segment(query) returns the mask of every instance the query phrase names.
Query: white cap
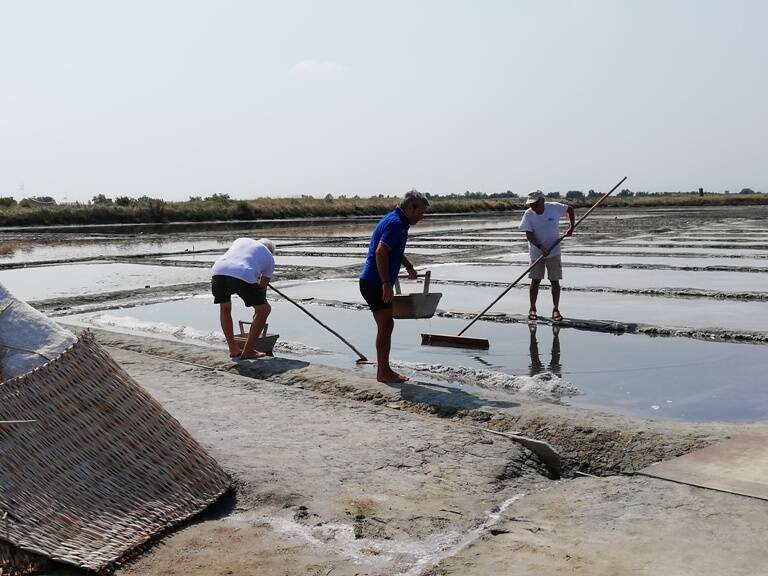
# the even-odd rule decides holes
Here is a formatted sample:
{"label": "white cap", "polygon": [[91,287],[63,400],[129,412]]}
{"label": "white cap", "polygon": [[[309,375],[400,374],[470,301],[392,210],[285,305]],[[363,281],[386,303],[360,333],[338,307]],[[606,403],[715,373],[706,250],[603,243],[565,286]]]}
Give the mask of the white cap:
{"label": "white cap", "polygon": [[264,245],[270,252],[274,257],[276,250],[275,245],[270,239],[266,238],[262,238],[258,240],[258,242]]}

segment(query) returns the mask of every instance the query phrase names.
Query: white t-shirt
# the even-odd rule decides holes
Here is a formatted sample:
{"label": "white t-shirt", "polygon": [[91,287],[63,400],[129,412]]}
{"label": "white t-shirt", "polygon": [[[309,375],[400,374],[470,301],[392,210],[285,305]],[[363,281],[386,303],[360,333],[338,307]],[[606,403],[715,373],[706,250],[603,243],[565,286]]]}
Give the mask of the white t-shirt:
{"label": "white t-shirt", "polygon": [[224,275],[238,278],[250,284],[256,283],[262,277],[272,278],[274,270],[274,258],[268,248],[262,244],[250,238],[238,238],[227,251],[214,264],[211,270],[212,275]]}
{"label": "white t-shirt", "polygon": [[[545,207],[543,213],[539,215],[531,208],[526,210],[519,225],[519,229],[526,232],[532,232],[539,244],[549,251],[549,255],[556,256],[561,254],[559,243],[553,250],[549,248],[560,238],[560,229],[559,222],[561,217],[566,214],[569,206],[565,204],[554,202],[545,202]],[[537,260],[542,254],[540,250],[529,242],[529,254],[531,261]]]}

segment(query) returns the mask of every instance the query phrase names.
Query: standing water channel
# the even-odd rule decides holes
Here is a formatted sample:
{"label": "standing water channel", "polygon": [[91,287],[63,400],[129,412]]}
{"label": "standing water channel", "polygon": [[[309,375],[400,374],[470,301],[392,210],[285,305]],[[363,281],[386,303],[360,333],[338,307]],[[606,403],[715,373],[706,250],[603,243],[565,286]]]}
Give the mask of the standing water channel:
{"label": "standing water channel", "polygon": [[[563,246],[564,275],[561,308],[567,319],[584,320],[584,325],[521,322],[529,307],[526,278],[489,312],[497,316],[478,322],[466,335],[487,338],[492,345],[485,351],[420,346],[420,332],[457,334],[469,320],[463,317],[436,316],[429,320],[396,320],[392,357],[397,369],[411,376],[411,386],[433,386],[455,396],[501,402],[512,393],[524,393],[552,402],[624,412],[657,419],[748,421],[768,418],[768,390],[763,385],[768,362],[765,346],[768,341],[768,229],[759,209],[722,208],[693,210],[601,210]],[[271,236],[278,245],[275,285],[354,343],[367,357],[374,358],[374,324],[357,291],[356,280],[373,220],[356,222],[270,227],[263,224],[231,228],[111,230],[45,233],[1,232],[0,281],[12,292],[65,323],[188,342],[225,349],[216,307],[208,293],[208,267],[236,236]],[[432,290],[444,294],[439,307],[443,313],[471,314],[483,308],[527,267],[522,234],[516,230],[520,212],[499,217],[429,218],[411,230],[411,257],[421,269],[432,269]],[[281,334],[275,354],[373,375],[372,367],[356,367],[350,350],[290,304],[275,298],[269,331]],[[537,306],[543,317],[552,308],[546,280]],[[235,319],[248,320],[248,312],[235,297]],[[611,331],[589,330],[594,320],[621,328]],[[420,291],[420,285],[404,283],[404,292]]]}

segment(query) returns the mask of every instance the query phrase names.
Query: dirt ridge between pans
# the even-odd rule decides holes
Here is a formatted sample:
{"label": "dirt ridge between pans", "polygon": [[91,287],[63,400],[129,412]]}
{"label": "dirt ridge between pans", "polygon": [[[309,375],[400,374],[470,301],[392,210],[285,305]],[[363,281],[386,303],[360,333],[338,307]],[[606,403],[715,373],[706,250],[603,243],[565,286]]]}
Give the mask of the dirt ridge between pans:
{"label": "dirt ridge between pans", "polygon": [[766,427],[758,424],[660,422],[613,413],[547,403],[523,395],[509,395],[511,407],[493,407],[467,408],[415,381],[404,385],[390,386],[352,372],[284,358],[273,358],[251,362],[233,363],[226,359],[225,351],[158,339],[120,334],[97,329],[92,331],[103,345],[190,363],[207,368],[314,391],[359,402],[368,402],[429,417],[444,418],[459,425],[484,428],[493,431],[519,434],[548,442],[561,455],[563,477],[582,472],[597,475],[631,474],[652,463],[684,454],[740,432]]}
{"label": "dirt ridge between pans", "polygon": [[[140,306],[178,299],[207,291],[209,286],[207,282],[193,283],[173,286],[110,292],[79,296],[57,298],[29,302],[32,306],[52,317],[62,317],[76,313],[102,312],[108,310]],[[683,337],[708,341],[716,340],[740,343],[768,344],[768,332],[711,328],[668,327],[639,323],[624,322],[609,320],[589,320],[567,318],[560,322],[560,326],[582,330],[620,334],[640,334],[655,337]],[[367,306],[361,303],[312,298],[302,298],[299,302],[357,310],[368,310]],[[527,316],[501,313],[490,313],[483,317],[483,321],[501,323],[528,323]],[[447,318],[474,319],[475,313],[449,311],[438,309],[435,316]],[[267,298],[272,301],[282,301],[271,293]],[[547,318],[540,318],[539,323],[552,323]]]}
{"label": "dirt ridge between pans", "polygon": [[[633,295],[658,296],[680,298],[703,298],[725,300],[761,301],[768,300],[768,292],[745,291],[741,292],[727,292],[711,290],[690,288],[643,288],[637,289],[594,286],[562,286],[560,290],[568,292],[597,292]],[[507,282],[472,280],[474,281],[460,280],[434,279],[430,282],[434,285],[445,285],[483,287],[497,287],[501,288],[509,286]],[[520,284],[516,289],[521,290],[528,289],[527,284]]]}

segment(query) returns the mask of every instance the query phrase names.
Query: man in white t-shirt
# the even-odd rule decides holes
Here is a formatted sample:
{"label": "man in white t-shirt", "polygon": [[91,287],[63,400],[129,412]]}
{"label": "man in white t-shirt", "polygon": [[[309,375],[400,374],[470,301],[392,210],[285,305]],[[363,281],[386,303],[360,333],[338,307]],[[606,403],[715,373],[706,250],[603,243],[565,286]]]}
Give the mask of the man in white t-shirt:
{"label": "man in white t-shirt", "polygon": [[567,213],[570,223],[570,228],[566,231],[565,236],[572,236],[575,223],[575,216],[573,208],[568,205],[556,202],[545,202],[544,196],[541,190],[529,193],[526,203],[529,207],[525,212],[518,228],[525,232],[529,245],[529,255],[531,263],[544,256],[529,272],[530,283],[530,307],[528,319],[532,321],[538,320],[536,305],[540,283],[544,276],[545,268],[551,284],[553,306],[552,321],[559,321],[563,319],[559,310],[560,288],[560,281],[562,277],[562,271],[560,245],[556,244],[560,236],[559,222],[561,217]]}
{"label": "man in white t-shirt", "polygon": [[[273,275],[275,246],[271,240],[263,238],[258,241],[250,238],[238,238],[227,251],[214,264],[211,270],[212,276],[211,286],[215,304],[220,304],[220,321],[229,349],[230,357],[246,359],[264,357],[264,353],[253,349],[254,344],[265,325],[271,309],[266,299],[266,289]],[[242,351],[234,339],[233,324],[231,313],[231,297],[234,294],[240,295],[246,306],[254,306],[254,314],[248,336]]]}

